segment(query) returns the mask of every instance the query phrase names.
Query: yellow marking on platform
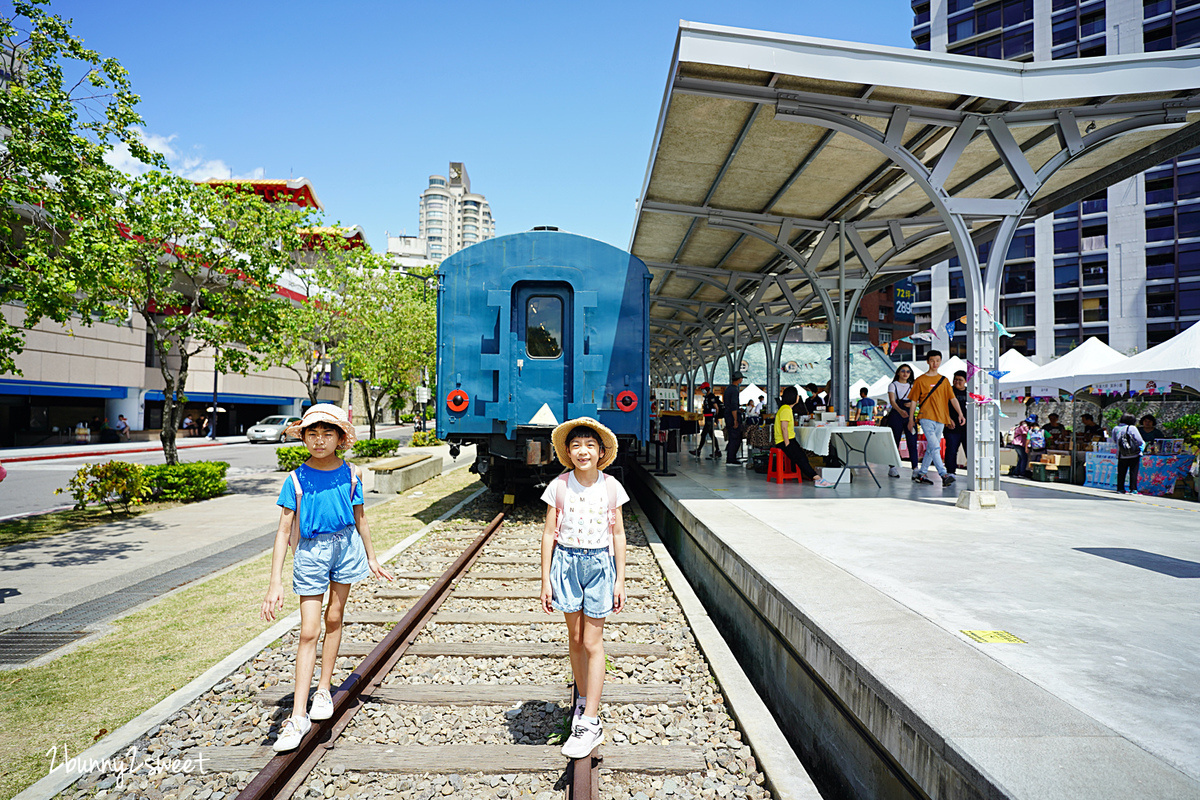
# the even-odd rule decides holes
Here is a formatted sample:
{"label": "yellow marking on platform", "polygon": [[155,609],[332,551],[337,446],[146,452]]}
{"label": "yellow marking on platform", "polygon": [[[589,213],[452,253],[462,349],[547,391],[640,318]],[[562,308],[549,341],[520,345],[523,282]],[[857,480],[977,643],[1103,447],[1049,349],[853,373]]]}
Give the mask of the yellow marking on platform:
{"label": "yellow marking on platform", "polygon": [[977,642],[984,643],[1028,643],[1005,630],[962,630],[960,632]]}

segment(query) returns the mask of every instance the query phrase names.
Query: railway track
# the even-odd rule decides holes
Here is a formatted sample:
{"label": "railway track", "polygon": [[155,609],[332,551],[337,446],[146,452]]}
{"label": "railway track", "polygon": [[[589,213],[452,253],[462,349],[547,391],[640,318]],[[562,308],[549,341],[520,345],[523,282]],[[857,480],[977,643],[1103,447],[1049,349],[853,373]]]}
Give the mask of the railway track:
{"label": "railway track", "polygon": [[484,497],[390,562],[397,583],[361,585],[351,593],[335,681],[334,718],[318,724],[296,752],[274,755],[270,740],[290,711],[295,639],[290,634],[145,740],[143,750],[174,758],[204,755],[206,775],[142,781],[130,797],[193,800],[332,797],[465,798],[636,798],[769,797],[749,748],[745,747],[633,515],[627,513],[629,610],[609,618],[605,638],[609,665],[601,711],[607,739],[590,757],[569,762],[558,750],[573,698],[563,619],[538,611],[538,551],[543,511],[534,507],[501,511],[496,501]]}

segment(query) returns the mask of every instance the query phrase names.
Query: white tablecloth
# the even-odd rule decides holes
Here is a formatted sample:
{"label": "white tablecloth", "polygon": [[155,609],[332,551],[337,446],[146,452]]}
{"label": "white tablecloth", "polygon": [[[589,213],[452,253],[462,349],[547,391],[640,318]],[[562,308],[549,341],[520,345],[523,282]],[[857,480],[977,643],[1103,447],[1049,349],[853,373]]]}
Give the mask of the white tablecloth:
{"label": "white tablecloth", "polygon": [[[802,427],[797,428],[797,438],[802,448],[819,455],[828,455],[831,442],[838,457],[845,463],[858,464],[862,459],[861,451],[865,449],[867,462],[899,467],[901,462],[891,429],[887,427],[875,426],[829,427]],[[860,452],[848,453],[846,443]]]}

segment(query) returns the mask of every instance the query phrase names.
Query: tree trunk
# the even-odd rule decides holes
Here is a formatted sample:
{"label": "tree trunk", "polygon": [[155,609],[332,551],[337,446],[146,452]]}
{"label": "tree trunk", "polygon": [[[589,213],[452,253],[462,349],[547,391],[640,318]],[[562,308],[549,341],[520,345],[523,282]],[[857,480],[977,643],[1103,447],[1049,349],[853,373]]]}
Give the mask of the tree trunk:
{"label": "tree trunk", "polygon": [[[163,446],[165,464],[174,465],[179,463],[176,440],[182,414],[186,401],[185,387],[188,376],[189,355],[183,347],[178,348],[180,352],[180,369],[177,377],[172,375],[167,360],[170,347],[165,354],[160,347],[159,354],[162,374],[164,378],[163,426],[159,436]],[[214,418],[217,413],[214,408]]]}
{"label": "tree trunk", "polygon": [[376,422],[375,418],[378,399],[373,397],[370,386],[368,381],[359,379],[359,383],[362,389],[371,439],[376,438]]}

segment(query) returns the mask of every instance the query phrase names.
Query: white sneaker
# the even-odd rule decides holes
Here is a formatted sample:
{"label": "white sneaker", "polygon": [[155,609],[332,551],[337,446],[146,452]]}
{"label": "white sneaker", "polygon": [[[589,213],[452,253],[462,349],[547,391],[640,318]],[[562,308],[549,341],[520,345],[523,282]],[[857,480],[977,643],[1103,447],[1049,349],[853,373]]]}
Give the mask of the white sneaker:
{"label": "white sneaker", "polygon": [[835,484],[821,477],[816,477],[814,480],[814,486],[821,488],[831,488],[835,486]]}
{"label": "white sneaker", "polygon": [[309,712],[309,719],[317,721],[325,720],[331,718],[333,711],[333,704],[329,690],[323,689],[319,689],[315,694],[312,700]]}
{"label": "white sneaker", "polygon": [[900,473],[898,468],[893,466],[889,468],[889,477],[896,478],[900,477]]}
{"label": "white sneaker", "polygon": [[597,720],[594,724],[590,724],[581,718],[572,725],[572,734],[562,748],[563,755],[569,758],[586,758],[604,739],[603,727]]}
{"label": "white sneaker", "polygon": [[277,752],[284,752],[296,749],[303,738],[311,730],[311,721],[306,717],[290,717],[285,722],[273,746],[273,750]]}

